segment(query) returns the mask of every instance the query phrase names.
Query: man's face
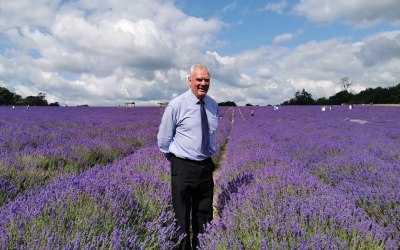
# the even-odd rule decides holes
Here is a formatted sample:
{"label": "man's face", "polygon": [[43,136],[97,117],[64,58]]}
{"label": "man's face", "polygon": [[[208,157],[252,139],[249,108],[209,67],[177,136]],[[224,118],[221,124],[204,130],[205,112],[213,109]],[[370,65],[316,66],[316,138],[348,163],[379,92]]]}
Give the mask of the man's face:
{"label": "man's face", "polygon": [[191,76],[188,77],[188,81],[191,89],[194,95],[195,95],[200,99],[205,98],[203,97],[207,94],[210,84],[210,76],[208,70],[205,68],[201,68],[197,67],[199,68],[195,68]]}

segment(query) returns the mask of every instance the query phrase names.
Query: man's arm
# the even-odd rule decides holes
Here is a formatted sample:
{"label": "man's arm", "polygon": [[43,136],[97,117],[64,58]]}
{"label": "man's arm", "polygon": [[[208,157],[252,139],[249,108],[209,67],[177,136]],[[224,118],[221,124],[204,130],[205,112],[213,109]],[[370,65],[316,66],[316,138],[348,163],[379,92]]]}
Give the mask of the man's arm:
{"label": "man's arm", "polygon": [[164,112],[159,129],[157,137],[158,142],[158,146],[160,150],[168,160],[170,156],[169,147],[173,139],[174,133],[175,135],[176,122],[175,117],[173,113],[174,112],[174,108],[170,105],[169,105],[165,108]]}

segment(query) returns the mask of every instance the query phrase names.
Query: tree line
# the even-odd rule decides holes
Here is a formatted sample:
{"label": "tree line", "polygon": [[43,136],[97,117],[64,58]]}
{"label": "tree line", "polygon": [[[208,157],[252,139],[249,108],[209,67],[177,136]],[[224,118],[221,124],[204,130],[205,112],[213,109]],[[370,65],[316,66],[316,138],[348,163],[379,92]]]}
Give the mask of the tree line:
{"label": "tree line", "polygon": [[343,79],[341,80],[345,89],[328,98],[323,97],[316,100],[313,99],[311,93],[309,93],[304,89],[295,93],[293,98],[289,100],[282,103],[282,105],[330,105],[353,104],[400,104],[400,83],[395,86],[391,87],[384,88],[380,87],[374,88],[368,88],[364,90],[357,94],[352,94],[349,90],[350,83],[343,82]]}
{"label": "tree line", "polygon": [[[384,88],[380,87],[374,88],[368,88],[357,94],[350,93],[349,89],[352,84],[347,76],[339,82],[343,87],[345,89],[328,98],[323,97],[316,100],[312,98],[312,94],[303,89],[301,91],[297,91],[291,99],[282,103],[282,105],[330,105],[353,104],[400,104],[400,83],[395,86]],[[37,96],[27,96],[26,98],[22,98],[21,96],[10,91],[4,87],[0,87],[0,105],[8,105],[53,106],[59,106],[59,102],[49,103],[46,99],[46,93],[39,92]],[[236,103],[231,101],[218,103],[219,106],[236,106]],[[253,106],[250,104],[246,104],[246,106]]]}
{"label": "tree line", "polygon": [[50,105],[46,99],[46,93],[40,92],[39,92],[37,96],[28,96],[24,98],[20,95],[14,93],[10,91],[6,88],[4,87],[0,87],[0,105],[9,105],[40,106],[59,106],[59,102],[50,103]]}

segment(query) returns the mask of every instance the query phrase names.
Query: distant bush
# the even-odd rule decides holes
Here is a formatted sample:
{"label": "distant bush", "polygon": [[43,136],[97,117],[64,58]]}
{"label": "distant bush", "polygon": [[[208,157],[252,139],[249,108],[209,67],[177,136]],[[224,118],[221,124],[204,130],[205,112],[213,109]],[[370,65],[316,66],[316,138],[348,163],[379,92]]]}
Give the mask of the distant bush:
{"label": "distant bush", "polygon": [[309,93],[304,89],[295,93],[294,98],[291,99],[282,103],[284,105],[310,105],[314,104],[319,105],[340,105],[345,103],[348,104],[371,104],[375,103],[384,104],[400,104],[400,82],[398,85],[391,87],[384,88],[380,87],[374,88],[369,88],[364,90],[357,94],[354,94],[345,89],[328,98],[323,97],[316,100],[313,99],[310,93]]}
{"label": "distant bush", "polygon": [[237,106],[235,102],[231,101],[226,101],[228,102],[222,102],[218,103],[218,106],[235,106],[236,107]]}
{"label": "distant bush", "polygon": [[46,93],[40,92],[39,92],[37,96],[27,96],[26,98],[22,98],[21,96],[10,91],[6,88],[4,87],[0,87],[0,105],[23,105],[28,106],[26,105],[33,106],[61,106],[57,103],[59,102],[52,103],[49,105],[47,100],[46,99]]}

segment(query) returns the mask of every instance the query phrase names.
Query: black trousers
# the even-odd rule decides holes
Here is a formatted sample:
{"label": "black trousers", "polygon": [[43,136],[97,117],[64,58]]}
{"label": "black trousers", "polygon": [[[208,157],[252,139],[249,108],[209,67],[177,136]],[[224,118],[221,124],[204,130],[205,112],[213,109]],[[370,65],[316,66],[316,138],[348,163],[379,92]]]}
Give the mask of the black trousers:
{"label": "black trousers", "polygon": [[[212,220],[213,210],[212,204],[213,200],[214,183],[212,174],[215,168],[215,166],[211,158],[208,158],[202,161],[196,161],[179,158],[173,155],[170,157],[171,167],[171,182],[173,206],[178,226],[180,227],[181,233],[185,233],[187,235],[180,244],[179,249],[196,249],[198,242],[197,235],[204,232],[204,225]],[[193,236],[191,241],[190,239],[190,215],[192,215],[192,230]]]}

